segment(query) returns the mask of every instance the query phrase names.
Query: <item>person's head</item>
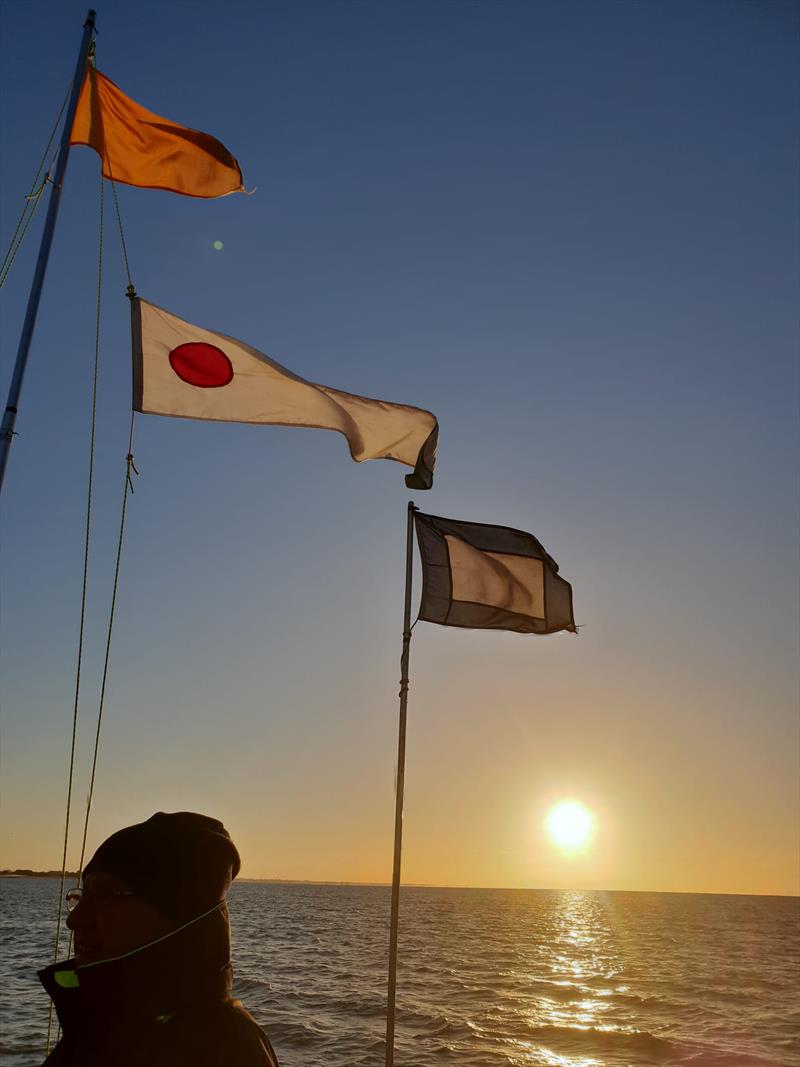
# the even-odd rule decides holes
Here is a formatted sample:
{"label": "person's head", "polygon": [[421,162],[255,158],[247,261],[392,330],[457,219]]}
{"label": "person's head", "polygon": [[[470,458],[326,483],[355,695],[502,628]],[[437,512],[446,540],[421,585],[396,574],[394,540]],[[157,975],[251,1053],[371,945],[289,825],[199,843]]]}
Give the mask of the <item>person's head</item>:
{"label": "person's head", "polygon": [[83,896],[68,916],[67,924],[74,933],[77,963],[81,965],[126,954],[186,924],[222,902],[240,867],[239,855],[221,821],[190,812],[157,813],[145,822],[117,831],[101,845],[83,871]]}

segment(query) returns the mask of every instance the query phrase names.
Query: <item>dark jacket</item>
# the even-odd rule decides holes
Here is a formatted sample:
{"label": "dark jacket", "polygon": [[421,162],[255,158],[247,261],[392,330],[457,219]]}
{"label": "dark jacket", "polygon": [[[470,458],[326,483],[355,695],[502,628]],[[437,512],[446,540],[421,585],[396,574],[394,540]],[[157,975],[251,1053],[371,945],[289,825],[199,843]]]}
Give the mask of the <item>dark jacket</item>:
{"label": "dark jacket", "polygon": [[48,1067],[278,1067],[271,1043],[239,1001],[232,999],[227,908],[223,908],[154,945],[121,958],[76,968],[74,959],[39,971],[40,980],[53,1001],[64,1034],[45,1062]]}

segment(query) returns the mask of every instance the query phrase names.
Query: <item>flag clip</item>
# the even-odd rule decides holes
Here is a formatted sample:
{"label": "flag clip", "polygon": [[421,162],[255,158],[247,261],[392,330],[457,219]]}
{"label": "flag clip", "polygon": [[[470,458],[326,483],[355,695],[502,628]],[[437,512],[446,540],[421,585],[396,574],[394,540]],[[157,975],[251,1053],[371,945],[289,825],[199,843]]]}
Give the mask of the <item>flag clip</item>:
{"label": "flag clip", "polygon": [[139,472],[135,465],[133,453],[128,453],[127,458],[127,466],[126,481],[132,495],[135,493],[133,482],[131,476],[131,469],[139,477]]}

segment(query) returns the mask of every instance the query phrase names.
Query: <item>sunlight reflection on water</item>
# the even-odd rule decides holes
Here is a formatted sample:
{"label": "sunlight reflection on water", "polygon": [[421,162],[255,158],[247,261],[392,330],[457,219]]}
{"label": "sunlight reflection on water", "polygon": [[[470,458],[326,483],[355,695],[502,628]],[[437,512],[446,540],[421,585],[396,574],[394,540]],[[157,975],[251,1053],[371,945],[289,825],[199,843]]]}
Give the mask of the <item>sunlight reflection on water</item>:
{"label": "sunlight reflection on water", "polygon": [[544,1056],[543,1064],[547,1067],[603,1067],[602,1061],[594,1058],[580,1057],[569,1057],[562,1055],[540,1046],[539,1050],[539,1054]]}
{"label": "sunlight reflection on water", "polygon": [[[623,1028],[602,1022],[602,1017],[613,1006],[599,997],[611,997],[613,988],[594,988],[597,982],[609,982],[620,971],[622,963],[614,945],[613,934],[606,910],[598,896],[579,893],[565,893],[556,898],[552,923],[556,932],[548,963],[552,984],[565,991],[570,999],[560,998],[558,1002],[545,995],[537,995],[527,1020],[531,1026],[551,1025],[562,1028],[589,1029],[612,1031]],[[543,1048],[551,1056],[562,1056],[552,1062],[571,1067],[584,1067],[598,1061],[581,1057],[572,1059]],[[570,953],[559,951],[566,943]]]}

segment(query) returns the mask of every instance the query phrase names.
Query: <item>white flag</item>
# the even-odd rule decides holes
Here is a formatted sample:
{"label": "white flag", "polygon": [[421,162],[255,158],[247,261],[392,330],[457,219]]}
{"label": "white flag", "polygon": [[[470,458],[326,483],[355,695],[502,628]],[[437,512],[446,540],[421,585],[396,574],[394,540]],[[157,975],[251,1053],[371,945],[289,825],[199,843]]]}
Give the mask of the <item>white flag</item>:
{"label": "white flag", "polygon": [[253,347],[226,335],[198,327],[140,298],[133,299],[133,408],[144,413],[221,421],[299,426],[335,430],[346,436],[352,458],[358,462],[369,459],[393,459],[415,469],[405,480],[410,489],[431,488],[438,432],[437,419],[427,410],[355,395],[304,380]]}

